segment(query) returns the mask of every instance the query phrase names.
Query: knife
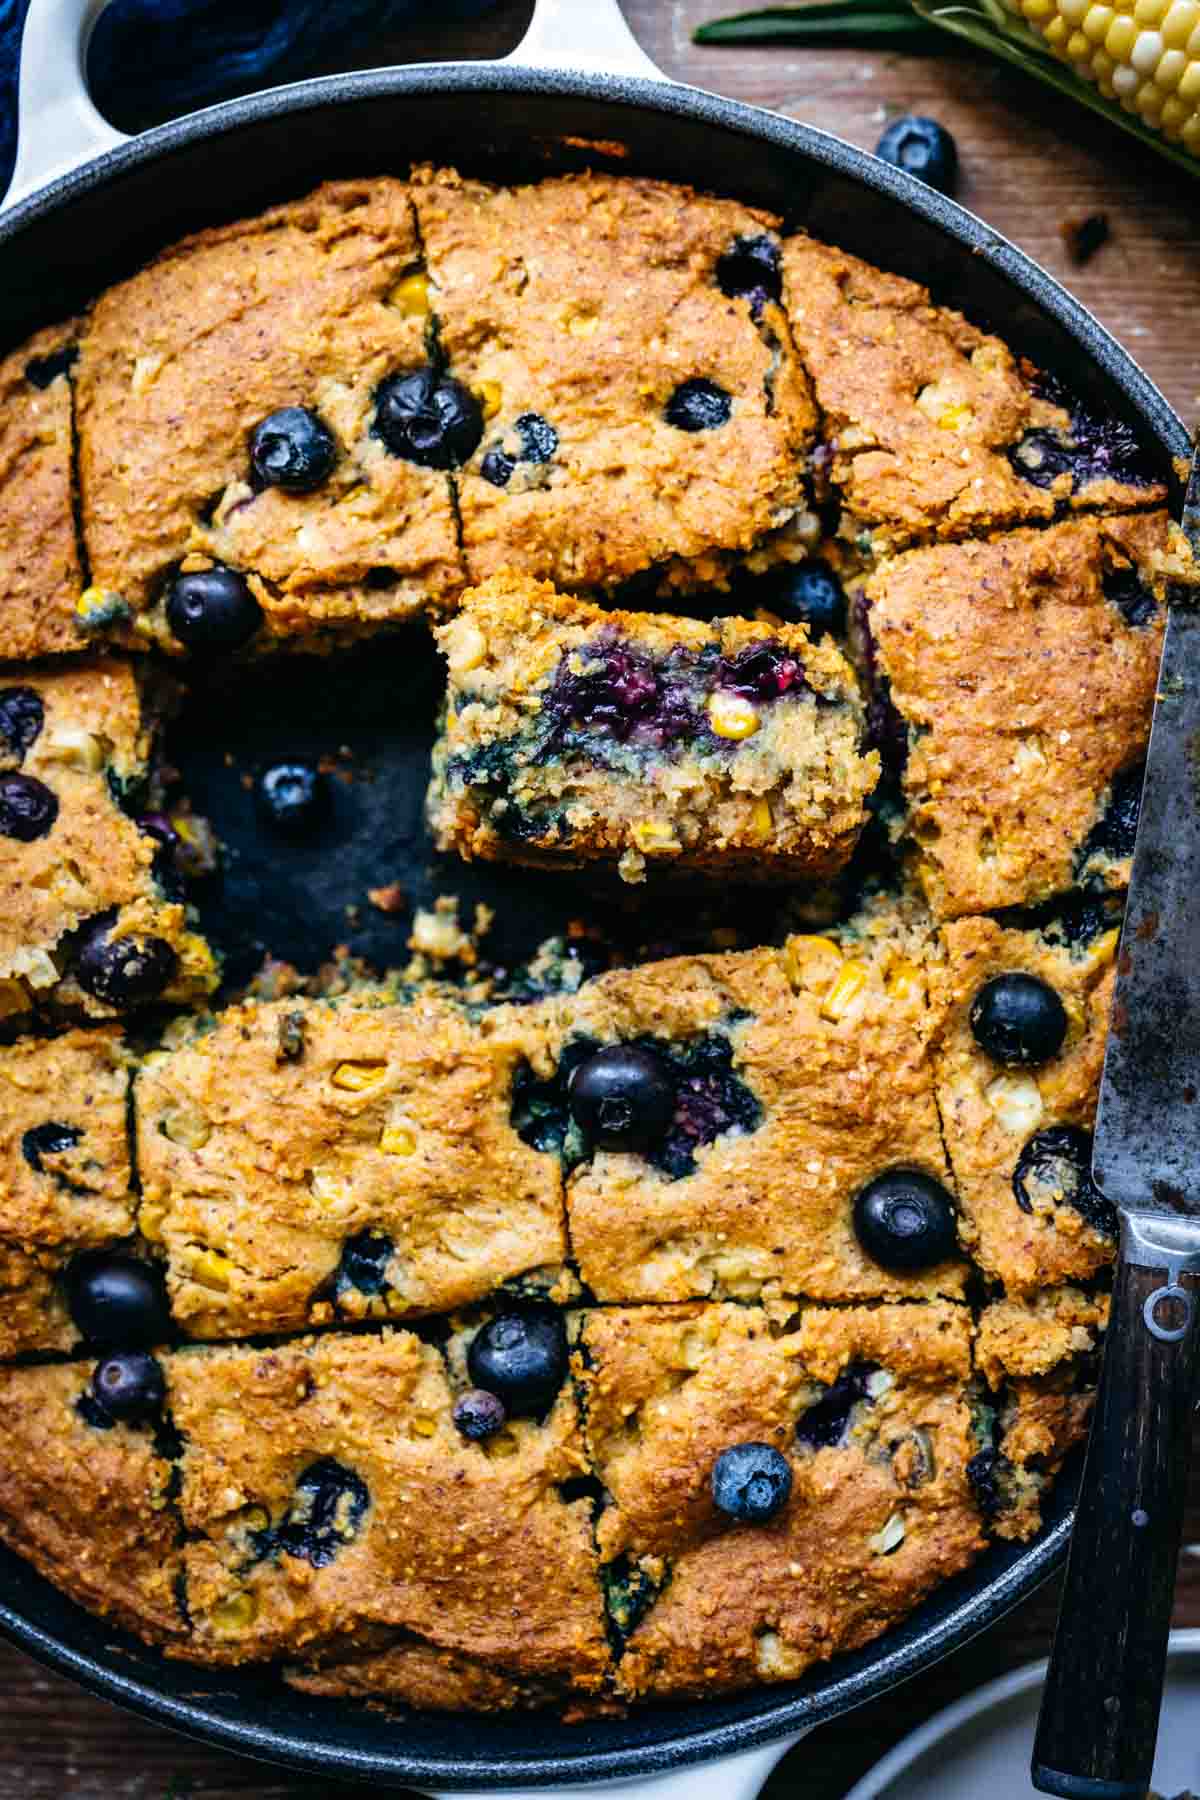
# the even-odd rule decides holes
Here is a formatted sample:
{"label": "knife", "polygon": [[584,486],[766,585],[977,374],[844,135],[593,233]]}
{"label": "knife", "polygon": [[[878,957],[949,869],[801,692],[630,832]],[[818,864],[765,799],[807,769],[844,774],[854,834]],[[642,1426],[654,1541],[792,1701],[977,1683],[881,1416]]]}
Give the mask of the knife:
{"label": "knife", "polygon": [[[1144,1800],[1151,1780],[1183,1517],[1200,1347],[1200,596],[1176,584],[1170,600],[1095,1132],[1092,1176],[1119,1212],[1120,1236],[1112,1309],[1055,1640],[1042,1701],[1031,1772],[1037,1790],[1075,1800]],[[1200,561],[1200,447],[1197,443],[1184,506],[1182,527]]]}

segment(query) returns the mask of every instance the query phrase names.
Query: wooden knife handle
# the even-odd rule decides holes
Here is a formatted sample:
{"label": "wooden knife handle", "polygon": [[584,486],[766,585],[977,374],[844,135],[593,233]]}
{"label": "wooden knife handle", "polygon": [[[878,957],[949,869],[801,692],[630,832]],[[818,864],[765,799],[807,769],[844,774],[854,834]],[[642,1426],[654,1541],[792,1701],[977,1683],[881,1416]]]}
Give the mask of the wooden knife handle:
{"label": "wooden knife handle", "polygon": [[1143,1215],[1125,1219],[1109,1328],[1056,1634],[1043,1696],[1032,1766],[1032,1782],[1040,1791],[1074,1800],[1145,1800],[1152,1772],[1183,1517],[1200,1346],[1200,1281],[1195,1246],[1200,1243],[1200,1223],[1170,1221],[1165,1231],[1177,1241],[1170,1251],[1153,1241],[1154,1225]]}

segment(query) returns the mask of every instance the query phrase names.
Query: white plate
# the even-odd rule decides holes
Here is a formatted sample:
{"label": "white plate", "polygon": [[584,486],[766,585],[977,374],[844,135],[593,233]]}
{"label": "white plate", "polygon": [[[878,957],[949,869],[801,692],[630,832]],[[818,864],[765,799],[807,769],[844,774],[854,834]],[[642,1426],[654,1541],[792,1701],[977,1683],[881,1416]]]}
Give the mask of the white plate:
{"label": "white plate", "polygon": [[[846,1796],[846,1800],[990,1800],[1039,1800],[1028,1771],[1046,1662],[1038,1662],[1019,1669],[979,1689],[932,1718],[902,1742]],[[1168,1797],[1190,1787],[1200,1794],[1200,1629],[1172,1632],[1154,1781],[1155,1788]]]}

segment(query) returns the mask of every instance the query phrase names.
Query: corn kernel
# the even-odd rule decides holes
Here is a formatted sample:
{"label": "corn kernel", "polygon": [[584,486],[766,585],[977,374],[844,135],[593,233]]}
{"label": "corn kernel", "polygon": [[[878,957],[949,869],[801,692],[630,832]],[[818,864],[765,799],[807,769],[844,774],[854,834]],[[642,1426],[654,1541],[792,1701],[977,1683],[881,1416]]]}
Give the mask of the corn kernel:
{"label": "corn kernel", "polygon": [[885,979],[885,989],[890,996],[899,999],[905,998],[918,988],[920,983],[920,968],[906,957],[897,957],[888,969]]}
{"label": "corn kernel", "polygon": [[1103,48],[1097,48],[1094,53],[1091,60],[1091,66],[1093,77],[1102,88],[1107,84],[1111,84],[1111,79],[1115,71],[1116,65]]}
{"label": "corn kernel", "polygon": [[1081,30],[1074,32],[1066,47],[1066,54],[1073,62],[1080,63],[1085,62],[1090,55],[1091,47],[1089,40],[1085,36]]}
{"label": "corn kernel", "polygon": [[243,1523],[247,1530],[261,1532],[268,1530],[271,1524],[270,1515],[264,1507],[255,1505],[247,1508],[243,1516]]}
{"label": "corn kernel", "polygon": [[332,1084],[340,1089],[352,1092],[363,1092],[375,1086],[385,1078],[387,1070],[386,1061],[344,1061],[336,1067],[331,1077]]}
{"label": "corn kernel", "polygon": [[1085,37],[1093,45],[1103,42],[1114,16],[1114,9],[1110,6],[1093,4],[1088,10],[1083,21],[1082,30]]}
{"label": "corn kernel", "polygon": [[868,970],[860,960],[848,959],[843,964],[821,1004],[821,1016],[831,1022],[837,1022],[845,1017],[868,983]]}
{"label": "corn kernel", "polygon": [[1113,86],[1115,95],[1124,102],[1131,99],[1135,95],[1141,84],[1141,79],[1132,68],[1123,66],[1115,71],[1113,77]]}
{"label": "corn kernel", "polygon": [[379,1149],[388,1155],[409,1156],[415,1152],[417,1141],[415,1134],[408,1128],[401,1126],[387,1126],[382,1133],[379,1142]]}
{"label": "corn kernel", "polygon": [[1021,11],[1025,18],[1031,22],[1037,24],[1043,23],[1053,15],[1053,0],[1022,0]]}
{"label": "corn kernel", "polygon": [[1186,56],[1182,50],[1165,48],[1154,72],[1154,82],[1162,91],[1170,93],[1176,91],[1189,66]]}
{"label": "corn kernel", "polygon": [[573,315],[567,322],[567,330],[573,336],[580,339],[589,338],[595,334],[599,326],[600,320],[597,314],[589,312]]}
{"label": "corn kernel", "polygon": [[761,722],[758,711],[750,701],[739,695],[718,689],[708,698],[707,709],[710,727],[718,737],[738,741],[746,739],[758,730]]}
{"label": "corn kernel", "polygon": [[220,1252],[210,1249],[202,1252],[193,1259],[191,1270],[192,1276],[201,1285],[217,1292],[227,1292],[231,1285],[231,1260]]}
{"label": "corn kernel", "polygon": [[1133,20],[1127,15],[1118,15],[1111,24],[1104,40],[1105,51],[1118,63],[1126,62],[1138,36],[1138,30]]}
{"label": "corn kernel", "polygon": [[1161,115],[1161,124],[1164,130],[1177,132],[1191,115],[1191,108],[1172,94],[1164,102]]}
{"label": "corn kernel", "polygon": [[1168,47],[1184,48],[1200,20],[1200,4],[1195,0],[1176,0],[1168,9],[1159,29],[1164,43]]}
{"label": "corn kernel", "polygon": [[1135,0],[1133,16],[1138,26],[1158,26],[1169,6],[1170,0]]}
{"label": "corn kernel", "polygon": [[1088,9],[1089,0],[1060,0],[1058,11],[1060,17],[1071,27],[1077,27],[1081,25]]}
{"label": "corn kernel", "polygon": [[813,934],[792,936],[787,941],[784,954],[789,979],[793,987],[798,988],[821,980],[830,981],[842,964],[843,954],[837,943],[828,937]]}
{"label": "corn kernel", "polygon": [[1060,49],[1070,35],[1070,26],[1064,18],[1056,17],[1047,24],[1043,32],[1046,42],[1056,49]]}
{"label": "corn kernel", "polygon": [[474,391],[479,401],[484,418],[490,420],[499,412],[502,401],[503,391],[501,383],[491,380],[485,380],[478,383]]}
{"label": "corn kernel", "polygon": [[446,626],[441,635],[441,642],[449,671],[455,675],[466,673],[480,665],[485,658],[487,645],[483,632],[474,621],[460,615]]}
{"label": "corn kernel", "polygon": [[631,829],[631,834],[638,849],[644,853],[669,853],[679,851],[680,845],[673,828],[669,824],[651,819],[635,821]]}
{"label": "corn kernel", "polygon": [[940,429],[951,431],[961,431],[972,422],[974,417],[973,410],[967,405],[960,404],[948,407],[939,416],[937,422]]}
{"label": "corn kernel", "polygon": [[427,1416],[417,1415],[411,1421],[411,1434],[426,1438],[434,1436],[437,1430],[437,1425],[435,1420]]}
{"label": "corn kernel", "polygon": [[765,842],[771,837],[774,824],[770,803],[763,797],[755,801],[751,816],[751,831],[758,841]]}
{"label": "corn kernel", "polygon": [[1178,82],[1177,91],[1179,97],[1193,105],[1200,100],[1200,62],[1189,62]]}
{"label": "corn kernel", "polygon": [[210,1121],[194,1107],[184,1106],[171,1109],[164,1114],[161,1123],[161,1130],[166,1137],[179,1146],[198,1151],[210,1139],[212,1128]]}
{"label": "corn kernel", "polygon": [[430,310],[428,275],[423,272],[414,271],[399,282],[392,290],[388,297],[389,304],[405,316],[420,317],[427,315]]}
{"label": "corn kernel", "polygon": [[985,1090],[985,1096],[1003,1129],[1027,1139],[1037,1128],[1043,1115],[1043,1101],[1036,1082],[1031,1075],[1006,1075],[995,1078]]}
{"label": "corn kernel", "polygon": [[217,1604],[211,1612],[210,1619],[214,1629],[221,1635],[235,1635],[251,1627],[257,1618],[259,1609],[257,1598],[250,1591],[244,1591]]}
{"label": "corn kernel", "polygon": [[138,1229],[142,1237],[149,1243],[157,1245],[163,1242],[162,1228],[166,1214],[165,1207],[143,1203],[139,1211],[137,1221]]}
{"label": "corn kernel", "polygon": [[105,760],[105,750],[100,740],[93,734],[79,727],[60,727],[44,740],[43,755],[70,767],[90,772],[98,772]]}
{"label": "corn kernel", "polygon": [[93,585],[83,590],[76,603],[75,614],[77,624],[84,631],[99,630],[129,616],[129,605],[119,593]]}

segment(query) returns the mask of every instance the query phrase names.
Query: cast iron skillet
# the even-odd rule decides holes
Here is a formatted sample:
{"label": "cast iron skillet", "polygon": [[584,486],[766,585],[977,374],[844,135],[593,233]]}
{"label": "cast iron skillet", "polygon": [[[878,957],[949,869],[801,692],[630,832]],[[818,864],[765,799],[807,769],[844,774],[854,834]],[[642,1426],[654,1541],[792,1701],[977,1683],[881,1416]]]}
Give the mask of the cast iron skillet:
{"label": "cast iron skillet", "polygon": [[[1121,414],[1159,451],[1164,475],[1189,446],[1183,426],[1128,354],[1050,277],[980,221],[913,179],[831,137],[770,113],[658,79],[621,24],[614,0],[542,0],[529,39],[508,63],[391,69],[314,80],[221,105],[124,142],[89,107],[81,76],[87,29],[105,0],[33,0],[25,40],[21,147],[11,206],[0,222],[0,349],[61,316],[191,227],[250,212],[336,174],[403,172],[411,159],[446,159],[475,173],[509,178],[593,163],[697,183],[773,210],[888,268],[913,276],[1067,380],[1094,406]],[[210,1673],[174,1665],[79,1609],[14,1556],[0,1555],[0,1630],[27,1651],[95,1691],[157,1721],[228,1748],[334,1778],[375,1778],[440,1790],[531,1789],[655,1775],[796,1734],[909,1678],[993,1622],[1050,1574],[1066,1551],[1075,1479],[1065,1477],[1050,1500],[1045,1529],[1029,1546],[998,1546],[879,1642],[783,1688],[567,1726],[549,1717],[454,1719],[299,1697],[266,1672]],[[502,954],[517,954],[577,910],[578,896],[539,876],[431,870],[419,809],[436,688],[429,652],[411,631],[315,681],[299,662],[252,672],[218,712],[195,694],[175,745],[192,790],[232,848],[228,873],[204,902],[210,926],[252,962],[259,939],[309,965],[348,932],[343,906],[380,881],[399,878],[417,900],[440,885],[498,904]],[[341,790],[320,853],[263,846],[237,773],[268,755],[343,744],[373,768],[374,782]],[[353,946],[384,964],[401,960],[406,923],[378,916],[350,933]],[[222,751],[233,748],[238,770],[226,770]]]}

